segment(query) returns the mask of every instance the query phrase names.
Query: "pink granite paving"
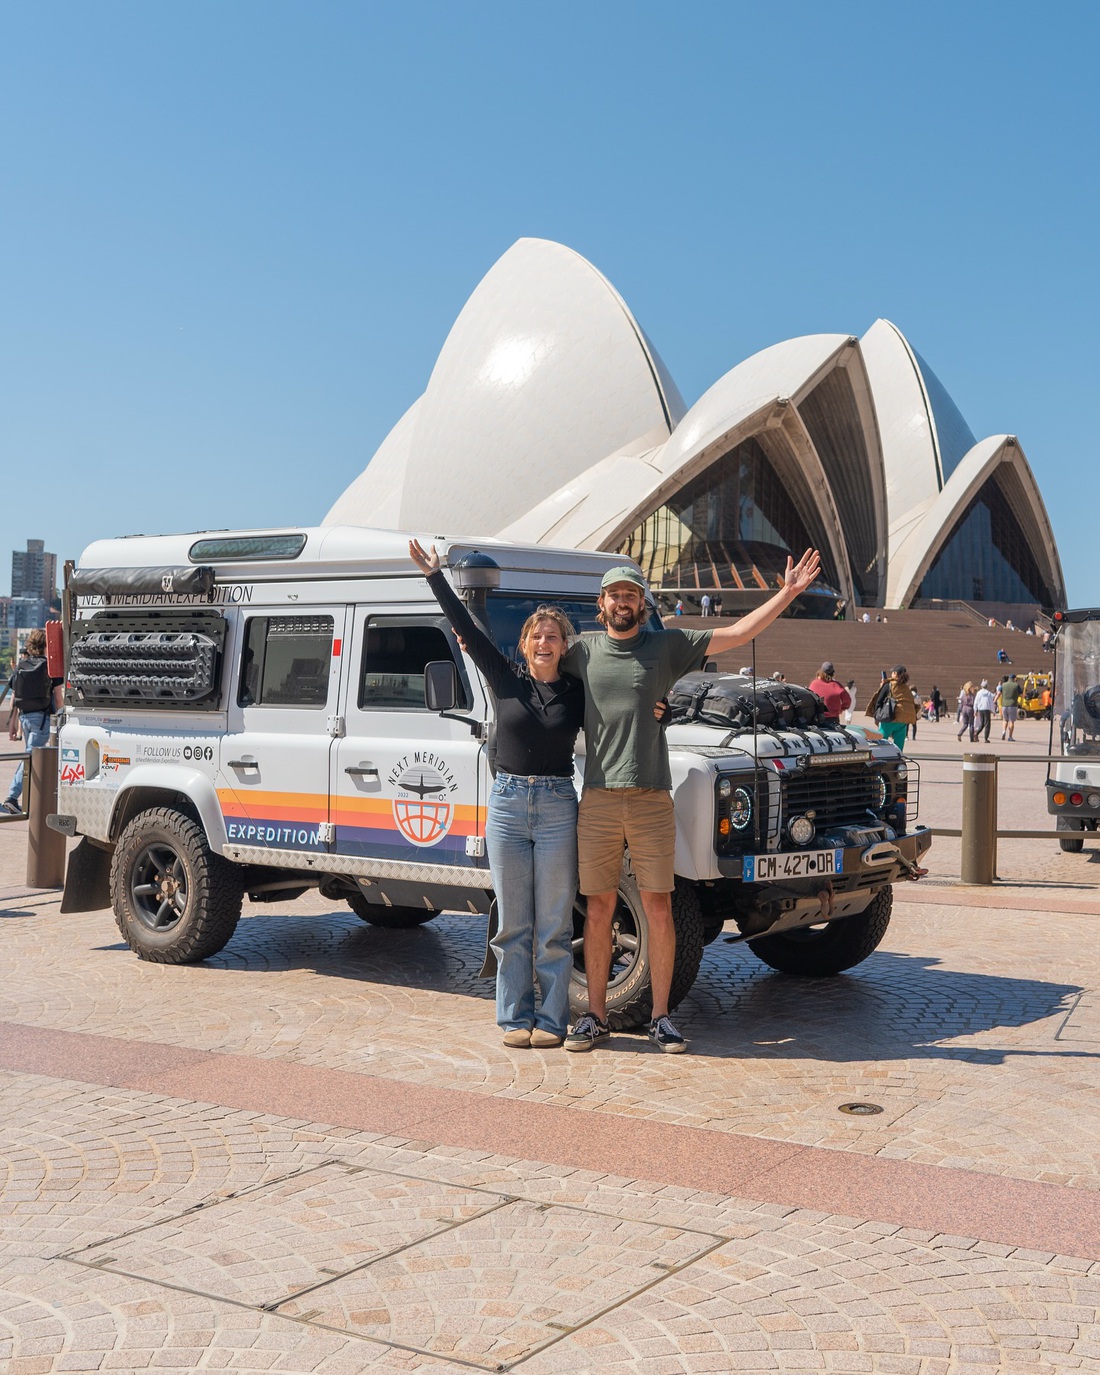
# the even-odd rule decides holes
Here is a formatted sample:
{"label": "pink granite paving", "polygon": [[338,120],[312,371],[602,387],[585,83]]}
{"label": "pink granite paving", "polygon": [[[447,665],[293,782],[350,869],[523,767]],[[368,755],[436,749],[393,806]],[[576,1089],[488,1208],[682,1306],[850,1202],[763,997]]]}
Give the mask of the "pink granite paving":
{"label": "pink granite paving", "polygon": [[444,1144],[581,1167],[595,1160],[614,1161],[616,1169],[631,1176],[698,1189],[720,1187],[730,1193],[939,1232],[960,1232],[983,1240],[1100,1260],[1100,1193],[741,1136],[592,1112],[579,1139],[569,1109],[503,1098],[488,1115],[480,1096],[455,1089],[401,1086],[369,1076],[203,1052],[182,1051],[175,1047],[2,1023],[0,1027],[0,1067],[285,1116],[391,1135],[411,1135]]}

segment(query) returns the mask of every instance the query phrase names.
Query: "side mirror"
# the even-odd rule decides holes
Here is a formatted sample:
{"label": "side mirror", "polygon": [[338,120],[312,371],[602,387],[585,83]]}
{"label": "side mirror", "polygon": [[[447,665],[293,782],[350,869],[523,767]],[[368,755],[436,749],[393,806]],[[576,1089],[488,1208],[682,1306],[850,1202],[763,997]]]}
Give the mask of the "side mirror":
{"label": "side mirror", "polygon": [[452,660],[430,662],[425,667],[425,694],[426,704],[429,710],[436,713],[453,711],[459,700],[459,686],[457,668]]}

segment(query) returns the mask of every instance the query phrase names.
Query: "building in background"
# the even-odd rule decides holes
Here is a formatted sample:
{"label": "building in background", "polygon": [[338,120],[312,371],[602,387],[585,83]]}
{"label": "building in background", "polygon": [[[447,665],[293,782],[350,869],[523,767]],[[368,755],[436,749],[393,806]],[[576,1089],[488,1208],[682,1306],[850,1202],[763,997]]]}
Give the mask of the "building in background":
{"label": "building in background", "polygon": [[850,606],[899,607],[949,600],[1033,609],[1064,605],[1064,582],[1054,537],[1034,476],[1014,435],[976,439],[942,384],[896,326],[880,319],[863,335],[813,335],[779,343],[739,363],[688,408],[652,343],[613,286],[584,258],[560,244],[524,238],[493,266],[465,305],[441,350],[427,387],[326,515],[325,523],[507,538],[525,542],[621,552],[637,560],[655,588],[673,596],[720,592],[727,610],[742,610],[772,595],[787,557],[813,544],[822,552],[822,582],[797,607],[799,614],[832,615],[841,599]]}
{"label": "building in background", "polygon": [[12,551],[11,594],[13,598],[25,598],[44,601],[47,605],[57,597],[57,559],[55,554],[45,551],[44,540],[28,539],[26,551]]}

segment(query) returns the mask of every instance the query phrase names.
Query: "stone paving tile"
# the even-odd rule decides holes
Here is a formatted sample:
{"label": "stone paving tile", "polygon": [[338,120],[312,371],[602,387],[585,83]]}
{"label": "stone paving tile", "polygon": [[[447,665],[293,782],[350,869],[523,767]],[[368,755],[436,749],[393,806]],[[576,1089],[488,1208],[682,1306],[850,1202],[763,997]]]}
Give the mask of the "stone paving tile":
{"label": "stone paving tile", "polygon": [[379,1173],[361,1165],[333,1162],[178,1218],[70,1253],[70,1260],[259,1306],[271,1306],[297,1292],[498,1207],[505,1200],[499,1195],[456,1188],[436,1181]]}
{"label": "stone paving tile", "polygon": [[288,1375],[394,1375],[400,1372],[420,1372],[424,1375],[457,1375],[468,1367],[367,1341],[355,1340],[264,1313],[58,1261],[25,1260],[0,1263],[0,1368],[8,1375],[49,1375],[69,1371],[135,1372],[154,1369],[174,1372],[213,1371],[272,1372]]}
{"label": "stone paving tile", "polygon": [[515,1361],[658,1280],[715,1244],[712,1236],[574,1209],[519,1201],[280,1305],[278,1312],[491,1366]]}

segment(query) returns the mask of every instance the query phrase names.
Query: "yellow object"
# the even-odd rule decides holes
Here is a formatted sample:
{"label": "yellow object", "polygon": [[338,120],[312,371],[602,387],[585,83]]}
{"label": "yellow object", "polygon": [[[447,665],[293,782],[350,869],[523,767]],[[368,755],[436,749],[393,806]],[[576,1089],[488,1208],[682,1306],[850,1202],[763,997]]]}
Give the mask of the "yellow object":
{"label": "yellow object", "polygon": [[1050,673],[1027,673],[1020,679],[1022,688],[1019,705],[1021,715],[1034,718],[1041,718],[1049,715],[1052,698],[1052,679]]}

